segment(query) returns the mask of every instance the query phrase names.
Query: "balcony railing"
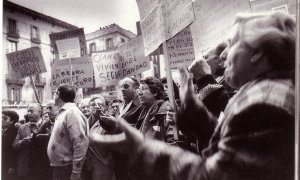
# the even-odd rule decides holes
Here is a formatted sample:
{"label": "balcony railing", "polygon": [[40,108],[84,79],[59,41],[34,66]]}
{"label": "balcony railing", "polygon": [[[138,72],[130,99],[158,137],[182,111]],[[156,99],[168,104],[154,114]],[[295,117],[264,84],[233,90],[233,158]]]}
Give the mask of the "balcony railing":
{"label": "balcony railing", "polygon": [[25,82],[25,80],[24,79],[20,79],[16,78],[14,74],[6,74],[6,83],[11,84],[19,84],[23,85]]}
{"label": "balcony railing", "polygon": [[19,33],[19,29],[15,28],[17,27],[11,26],[7,26],[7,34],[9,37],[18,38],[20,37]]}

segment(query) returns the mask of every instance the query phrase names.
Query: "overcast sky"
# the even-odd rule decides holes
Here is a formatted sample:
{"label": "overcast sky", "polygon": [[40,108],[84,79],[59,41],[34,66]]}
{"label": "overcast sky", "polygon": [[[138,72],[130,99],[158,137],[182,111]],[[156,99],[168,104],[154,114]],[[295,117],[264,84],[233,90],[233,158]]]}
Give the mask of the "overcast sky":
{"label": "overcast sky", "polygon": [[131,31],[136,34],[136,21],[139,21],[139,17],[138,8],[135,0],[8,0],[20,5],[53,17],[79,27],[83,27],[86,33],[94,32],[95,31],[102,27],[115,23],[123,28]]}

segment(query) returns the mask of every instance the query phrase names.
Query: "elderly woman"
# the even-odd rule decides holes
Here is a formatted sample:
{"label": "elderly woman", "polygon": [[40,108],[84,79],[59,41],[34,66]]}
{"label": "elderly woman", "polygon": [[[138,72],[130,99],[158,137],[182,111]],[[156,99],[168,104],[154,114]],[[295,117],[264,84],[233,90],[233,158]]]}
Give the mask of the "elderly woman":
{"label": "elderly woman", "polygon": [[[202,153],[202,157],[186,152],[174,147],[169,147],[160,142],[152,140],[144,140],[142,136],[123,121],[119,121],[119,127],[125,131],[126,136],[113,137],[110,146],[115,148],[118,137],[120,144],[129,145],[127,149],[122,149],[122,152],[134,155],[131,167],[133,176],[137,179],[210,179],[247,180],[251,179],[260,180],[268,180],[281,179],[290,180],[294,179],[294,107],[295,93],[293,79],[295,56],[295,22],[291,16],[277,12],[270,14],[241,14],[237,15],[229,42],[227,59],[225,63],[225,80],[230,86],[240,89],[229,102],[224,112],[223,118],[218,121],[210,115],[201,101],[195,97],[193,93],[192,80],[186,70],[182,69],[181,74],[183,82],[182,87],[182,101],[183,119],[186,123],[190,123],[200,131],[206,131],[202,127],[215,129],[208,146]],[[95,136],[94,140],[100,143],[108,143],[107,137]],[[192,120],[184,118],[187,113],[194,113],[196,118]]]}
{"label": "elderly woman", "polygon": [[[107,149],[100,146],[95,146],[94,144],[90,144],[88,149],[86,165],[86,171],[84,177],[84,179],[89,180],[104,179],[102,180],[113,180],[115,179],[115,175],[113,169],[112,157],[110,152]],[[88,120],[90,129],[89,133],[91,134],[89,135],[98,134],[107,134],[107,131],[103,129],[100,125],[100,115],[107,114],[107,109],[108,104],[104,97],[100,95],[95,95],[88,99],[90,101],[86,101],[83,105],[87,104],[89,106],[86,108],[90,113],[89,119]]]}
{"label": "elderly woman", "polygon": [[11,174],[14,167],[14,162],[16,155],[14,148],[13,150],[13,145],[12,145],[16,137],[18,130],[18,129],[15,125],[18,121],[19,120],[19,116],[15,111],[9,110],[3,110],[2,113],[2,179],[10,179],[9,176],[9,170]]}

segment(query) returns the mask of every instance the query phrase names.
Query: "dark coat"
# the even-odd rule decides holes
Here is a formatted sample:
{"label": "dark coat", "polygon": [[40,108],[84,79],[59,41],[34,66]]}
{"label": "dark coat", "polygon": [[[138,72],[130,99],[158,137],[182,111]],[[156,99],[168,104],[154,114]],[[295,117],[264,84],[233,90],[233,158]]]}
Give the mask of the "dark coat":
{"label": "dark coat", "polygon": [[15,168],[15,161],[16,153],[13,147],[13,143],[16,137],[18,130],[18,128],[13,124],[11,124],[6,130],[2,131],[2,179],[7,179],[7,175],[9,168]]}
{"label": "dark coat", "polygon": [[31,129],[29,123],[22,124],[19,128],[15,141],[14,140],[13,146],[17,151],[16,165],[17,175],[20,176],[25,176],[32,175],[32,168],[33,164],[32,157],[32,143],[28,144],[24,144],[24,140],[23,139],[27,137],[30,137],[32,133],[31,134]]}

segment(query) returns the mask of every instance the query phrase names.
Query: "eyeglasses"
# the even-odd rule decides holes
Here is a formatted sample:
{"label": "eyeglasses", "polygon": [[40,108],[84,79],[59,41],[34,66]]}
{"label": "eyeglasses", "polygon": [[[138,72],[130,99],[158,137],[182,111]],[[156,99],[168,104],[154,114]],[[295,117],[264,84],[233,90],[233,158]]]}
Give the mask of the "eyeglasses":
{"label": "eyeglasses", "polygon": [[146,92],[144,91],[149,90],[149,88],[145,87],[141,87],[137,89],[136,88],[136,93],[142,92]]}

